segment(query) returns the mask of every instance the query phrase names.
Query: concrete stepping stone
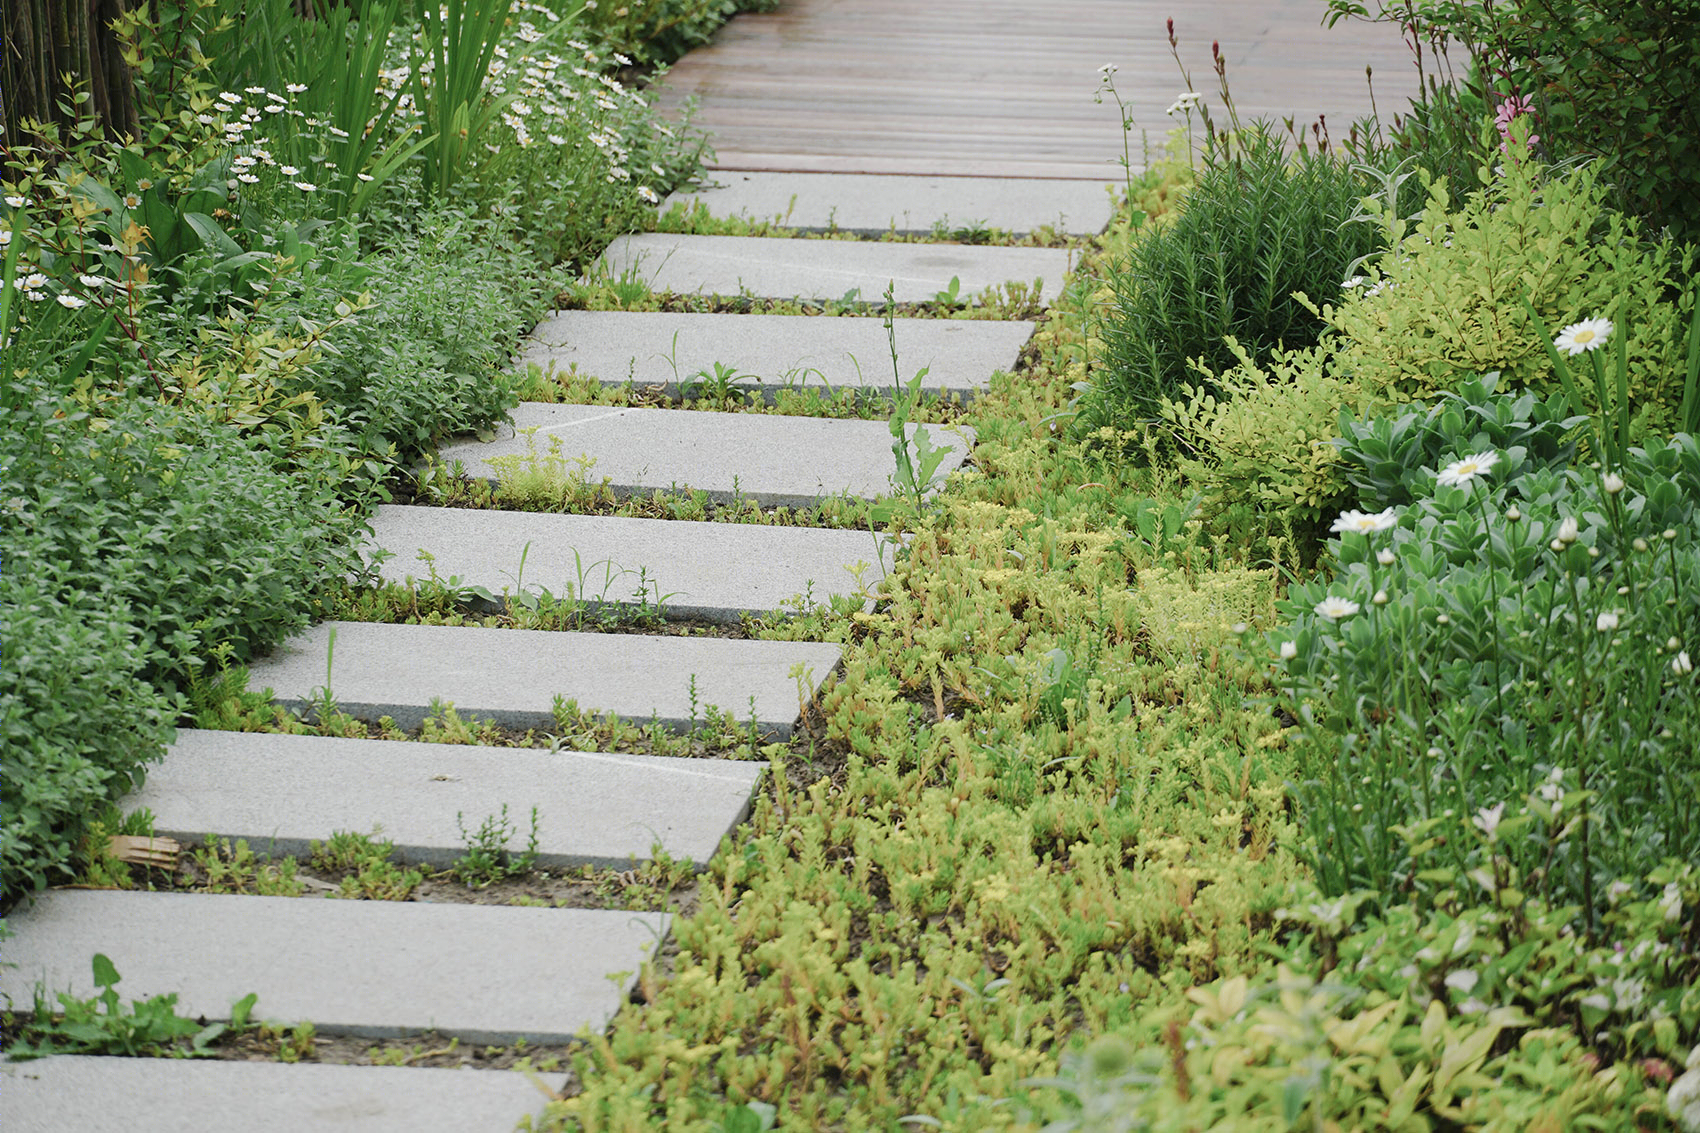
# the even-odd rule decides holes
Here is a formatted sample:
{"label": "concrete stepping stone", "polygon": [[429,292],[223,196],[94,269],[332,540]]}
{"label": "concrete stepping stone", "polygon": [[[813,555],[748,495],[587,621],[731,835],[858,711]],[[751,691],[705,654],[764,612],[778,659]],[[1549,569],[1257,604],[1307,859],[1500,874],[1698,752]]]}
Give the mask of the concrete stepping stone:
{"label": "concrete stepping stone", "polygon": [[327,679],[339,709],[366,720],[388,714],[405,730],[419,726],[434,699],[452,703],[463,718],[493,719],[509,728],[550,730],[556,726],[552,710],[558,695],[588,710],[683,731],[702,722],[710,705],[747,725],[752,714],[762,734],[787,739],[799,712],[799,695],[808,697],[837,664],[842,652],[836,645],[671,636],[540,631],[474,627],[400,625],[335,621],[321,623],[287,640],[270,655],[252,662],[250,688],[273,688],[280,704],[304,710]]}
{"label": "concrete stepping stone", "polygon": [[430,1030],[477,1043],[568,1042],[585,1029],[603,1031],[624,1001],[643,962],[658,948],[670,921],[665,913],[134,891],[49,890],[7,919],[16,934],[7,944],[7,967],[0,970],[0,995],[27,1007],[37,983],[86,998],[94,995],[90,959],[96,952],[109,956],[122,978],[117,991],[126,1000],[176,992],[179,1015],[227,1021],[232,1003],[252,992],[258,995],[254,1018],[292,1023],[310,1020],[320,1033],[398,1038]]}
{"label": "concrete stepping stone", "polygon": [[654,233],[617,237],[598,262],[600,272],[614,279],[633,271],[652,291],[728,295],[747,294],[761,298],[836,300],[855,290],[858,301],[881,302],[888,284],[894,283],[896,302],[930,302],[957,277],[960,299],[969,300],[990,286],[1044,279],[1040,297],[1046,303],[1056,300],[1072,261],[1067,250],[936,244],[916,244],[685,235]]}
{"label": "concrete stepping stone", "polygon": [[[521,347],[517,362],[589,375],[613,385],[662,386],[673,396],[701,381],[699,373],[714,376],[716,364],[737,368],[739,389],[761,392],[770,405],[782,388],[892,390],[894,377],[884,320],[869,318],[695,313],[563,311],[545,318]],[[934,395],[954,394],[966,399],[985,389],[994,371],[1012,371],[1035,326],[1031,322],[905,318],[894,320],[898,353],[898,373],[905,384],[925,367],[921,390]]]}
{"label": "concrete stepping stone", "polygon": [[871,236],[891,232],[922,235],[967,227],[993,228],[1022,235],[1048,225],[1064,235],[1091,235],[1105,230],[1113,211],[1107,183],[1078,180],[879,175],[716,170],[717,186],[675,193],[664,202],[663,211],[677,204],[705,204],[716,217],[743,217],[807,231],[847,231]]}
{"label": "concrete stepping stone", "polygon": [[368,834],[376,824],[403,860],[446,869],[466,850],[457,815],[469,831],[507,806],[511,821],[527,836],[531,807],[537,807],[539,865],[618,867],[649,860],[657,842],[672,859],[706,865],[723,839],[747,815],[750,797],[765,768],[763,763],[602,753],[560,753],[458,745],[185,729],[125,806],[151,810],[159,834],[191,840],[207,836],[245,838],[257,852],[304,857],[311,843],[342,830]]}
{"label": "concrete stepping stone", "polygon": [[[512,425],[498,426],[491,441],[470,440],[443,445],[437,459],[451,467],[459,460],[467,475],[497,481],[501,467],[492,458],[509,458],[509,474],[526,470],[529,457],[539,471],[551,468],[563,478],[573,473],[580,456],[594,459],[585,478],[595,483],[607,478],[616,494],[629,495],[690,487],[724,503],[749,498],[764,506],[807,506],[840,493],[866,499],[889,494],[895,465],[887,422],[680,410],[569,405],[523,402],[512,411]],[[961,466],[974,436],[966,426],[925,425],[931,445],[954,449],[939,468],[941,476]]]}
{"label": "concrete stepping stone", "polygon": [[373,516],[374,537],[369,547],[394,552],[378,569],[382,579],[398,583],[429,576],[420,552],[431,555],[430,567],[441,579],[458,578],[460,586],[481,586],[492,594],[547,591],[557,598],[662,609],[667,616],[737,624],[744,613],[776,613],[800,596],[818,604],[871,591],[882,579],[895,550],[892,538],[863,531],[392,505],[383,505]]}
{"label": "concrete stepping stone", "polygon": [[[511,1129],[523,1117],[540,1118],[546,1100],[536,1085],[520,1072],[401,1067],[73,1056],[61,1056],[37,1061],[1,1064],[0,1125],[9,1133],[137,1133],[141,1131],[241,1130],[245,1133],[409,1133]],[[542,1075],[544,1086],[557,1090],[565,1083],[561,1075]]]}

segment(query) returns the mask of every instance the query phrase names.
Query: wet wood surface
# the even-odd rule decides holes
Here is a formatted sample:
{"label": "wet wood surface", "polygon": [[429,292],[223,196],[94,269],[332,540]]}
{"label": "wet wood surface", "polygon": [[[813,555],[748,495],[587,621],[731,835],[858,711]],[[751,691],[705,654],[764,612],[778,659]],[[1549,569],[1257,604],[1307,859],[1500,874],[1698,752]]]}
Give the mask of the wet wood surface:
{"label": "wet wood surface", "polygon": [[1413,56],[1396,27],[1353,22],[1325,28],[1320,0],[840,0],[785,0],[775,13],[738,15],[711,44],[687,55],[664,81],[662,104],[672,109],[691,94],[700,101],[696,122],[710,131],[722,169],[1117,179],[1123,154],[1121,116],[1111,99],[1095,100],[1101,64],[1117,65],[1116,83],[1135,123],[1129,155],[1136,168],[1144,163],[1141,130],[1154,153],[1175,123],[1164,111],[1187,86],[1168,43],[1165,20],[1174,17],[1181,61],[1220,117],[1221,98],[1212,64],[1212,40],[1220,43],[1231,91],[1242,118],[1292,119],[1301,129],[1325,115],[1328,131],[1338,138],[1373,105],[1365,66],[1372,68],[1374,97],[1384,121],[1405,107],[1418,82]]}

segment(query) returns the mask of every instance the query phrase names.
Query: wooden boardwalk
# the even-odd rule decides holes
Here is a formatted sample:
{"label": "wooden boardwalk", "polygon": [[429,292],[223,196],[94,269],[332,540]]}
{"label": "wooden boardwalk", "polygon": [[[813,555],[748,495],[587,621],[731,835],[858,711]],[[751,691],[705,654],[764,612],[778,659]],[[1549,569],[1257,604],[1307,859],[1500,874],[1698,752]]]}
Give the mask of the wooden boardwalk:
{"label": "wooden boardwalk", "polygon": [[[1241,116],[1291,117],[1306,125],[1322,113],[1336,138],[1371,107],[1365,65],[1375,69],[1375,97],[1384,119],[1403,108],[1418,84],[1413,60],[1395,27],[1357,23],[1323,28],[1323,0],[817,0],[783,0],[778,12],[735,17],[711,45],[685,56],[664,82],[663,105],[674,107],[688,94],[700,98],[698,124],[709,129],[724,169],[1116,179],[1123,141],[1116,107],[1093,101],[1101,64],[1117,64],[1117,85],[1155,147],[1173,123],[1163,111],[1185,87],[1166,40],[1165,19],[1174,16],[1181,54],[1196,88],[1220,108],[1210,42],[1219,39]],[[1138,132],[1134,133],[1132,161],[1142,161]]]}

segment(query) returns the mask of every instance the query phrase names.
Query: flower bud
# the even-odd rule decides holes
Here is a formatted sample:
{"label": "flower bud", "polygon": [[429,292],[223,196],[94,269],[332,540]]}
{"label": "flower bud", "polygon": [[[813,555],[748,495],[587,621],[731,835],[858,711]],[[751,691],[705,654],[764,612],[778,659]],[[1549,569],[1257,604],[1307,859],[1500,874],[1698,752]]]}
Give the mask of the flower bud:
{"label": "flower bud", "polygon": [[1556,537],[1557,541],[1567,545],[1575,542],[1579,537],[1579,524],[1574,516],[1566,516],[1560,523]]}
{"label": "flower bud", "polygon": [[1396,558],[1395,553],[1390,549],[1384,548],[1377,552],[1377,562],[1383,566],[1389,566],[1393,564]]}
{"label": "flower bud", "polygon": [[1603,490],[1609,495],[1615,495],[1623,491],[1625,487],[1625,481],[1615,473],[1608,473],[1602,477],[1601,485]]}
{"label": "flower bud", "polygon": [[1604,611],[1596,617],[1596,630],[1603,633],[1617,630],[1619,623],[1619,615],[1614,611]]}
{"label": "flower bud", "polygon": [[1282,660],[1289,660],[1295,658],[1297,654],[1297,647],[1295,642],[1291,641],[1285,641],[1280,645],[1279,654]]}
{"label": "flower bud", "polygon": [[1373,604],[1379,606],[1383,606],[1387,604],[1389,600],[1389,596],[1385,590],[1381,589],[1376,591],[1372,599]]}
{"label": "flower bud", "polygon": [[1632,545],[1633,549],[1638,552],[1644,553],[1649,550],[1649,545],[1644,538],[1638,537],[1633,540]]}
{"label": "flower bud", "polygon": [[1520,509],[1514,505],[1506,509],[1503,517],[1509,522],[1516,523],[1523,517]]}

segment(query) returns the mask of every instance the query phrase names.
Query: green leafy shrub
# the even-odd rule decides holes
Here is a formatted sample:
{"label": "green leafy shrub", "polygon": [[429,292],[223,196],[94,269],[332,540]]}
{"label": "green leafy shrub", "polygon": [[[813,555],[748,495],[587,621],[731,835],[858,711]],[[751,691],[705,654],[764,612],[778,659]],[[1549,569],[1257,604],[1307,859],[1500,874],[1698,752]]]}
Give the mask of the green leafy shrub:
{"label": "green leafy shrub", "polygon": [[116,800],[140,781],[144,765],[161,757],[181,705],[178,698],[155,687],[145,674],[161,660],[159,650],[136,625],[129,605],[69,586],[55,560],[56,542],[44,534],[20,532],[17,497],[8,508],[5,559],[0,575],[0,772],[5,786],[0,815],[0,867],[5,901],[75,875],[74,861],[90,818],[100,810],[98,803]]}
{"label": "green leafy shrub", "polygon": [[1104,358],[1082,420],[1090,427],[1158,416],[1161,402],[1195,380],[1188,361],[1201,357],[1211,374],[1231,369],[1240,359],[1224,340],[1232,335],[1254,359],[1277,347],[1296,349],[1316,342],[1324,324],[1291,297],[1295,291],[1335,296],[1350,264],[1383,245],[1375,225],[1347,223],[1375,182],[1334,156],[1306,151],[1289,160],[1272,131],[1259,126],[1230,154],[1210,155],[1172,222],[1153,228],[1134,243],[1127,259],[1109,270],[1114,298],[1103,325]]}
{"label": "green leafy shrub", "polygon": [[1376,395],[1347,368],[1336,364],[1332,342],[1296,351],[1274,350],[1266,363],[1259,363],[1231,336],[1225,341],[1239,363],[1219,373],[1202,366],[1204,380],[1160,401],[1161,416],[1177,440],[1177,468],[1203,492],[1205,515],[1227,520],[1231,527],[1265,533],[1285,528],[1311,533],[1325,510],[1334,507],[1345,492],[1334,438],[1341,415],[1363,415],[1378,407]]}
{"label": "green leafy shrub", "polygon": [[[351,234],[324,246],[322,256],[289,282],[287,296],[279,294],[274,319],[300,315],[316,323],[336,323],[323,342],[327,356],[313,366],[312,391],[357,438],[361,452],[383,456],[393,444],[406,457],[444,436],[485,426],[517,402],[518,376],[510,372],[507,360],[521,333],[538,318],[564,277],[539,269],[527,248],[503,225],[445,209],[424,219],[418,232],[397,234],[393,248],[376,256],[364,253]],[[350,316],[338,315],[346,294],[361,295],[360,309]]]}
{"label": "green leafy shrub", "polygon": [[[1603,159],[1609,166],[1608,178],[1628,209],[1688,240],[1700,239],[1700,108],[1693,94],[1700,86],[1700,64],[1691,44],[1700,13],[1697,0],[1654,0],[1630,5],[1601,0],[1521,0],[1485,5],[1454,4],[1439,0],[1379,4],[1375,18],[1398,23],[1410,38],[1439,46],[1445,40],[1470,59],[1472,76],[1461,91],[1450,85],[1431,87],[1420,109],[1439,108],[1444,119],[1449,103],[1490,115],[1510,96],[1528,100],[1544,150],[1559,160],[1580,156]],[[1330,0],[1331,22],[1346,15],[1371,16],[1367,6],[1354,0]]]}
{"label": "green leafy shrub", "polygon": [[[1591,922],[1610,883],[1643,876],[1664,858],[1700,855],[1694,800],[1700,797],[1700,695],[1691,658],[1700,652],[1700,442],[1681,434],[1670,443],[1651,440],[1613,474],[1578,471],[1530,460],[1525,449],[1444,452],[1452,465],[1382,476],[1413,497],[1403,508],[1340,517],[1332,577],[1292,587],[1284,610],[1294,623],[1276,635],[1280,685],[1311,739],[1300,789],[1319,882],[1333,894],[1371,887],[1384,893],[1425,892],[1438,883],[1437,864],[1417,865],[1418,851],[1446,814],[1527,816],[1528,834],[1505,851],[1527,884],[1555,903],[1575,903]],[[1459,875],[1474,867],[1464,842],[1452,839],[1449,864]],[[1351,451],[1346,461],[1363,467],[1375,460]]]}
{"label": "green leafy shrub", "polygon": [[1525,296],[1550,328],[1594,317],[1610,318],[1628,336],[1627,353],[1636,435],[1669,429],[1682,397],[1686,333],[1696,294],[1690,285],[1696,250],[1645,241],[1638,222],[1609,208],[1599,168],[1589,167],[1549,177],[1527,159],[1513,156],[1495,181],[1470,196],[1456,212],[1446,186],[1434,183],[1428,206],[1413,227],[1381,211],[1395,246],[1372,265],[1364,282],[1336,306],[1313,307],[1345,341],[1340,353],[1361,377],[1397,400],[1429,401],[1469,377],[1498,370],[1506,389],[1528,387],[1544,398],[1560,388],[1544,340],[1523,306]]}
{"label": "green leafy shrub", "polygon": [[779,0],[623,0],[618,4],[585,5],[578,18],[587,32],[607,45],[607,50],[631,55],[642,61],[663,62],[674,60],[692,48],[709,42],[721,25],[739,11],[766,12],[778,7]]}

